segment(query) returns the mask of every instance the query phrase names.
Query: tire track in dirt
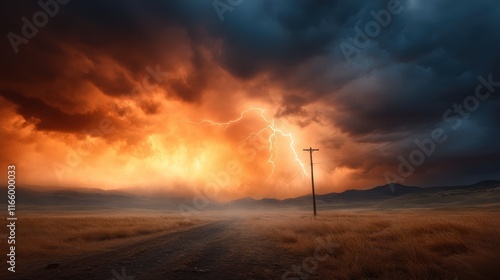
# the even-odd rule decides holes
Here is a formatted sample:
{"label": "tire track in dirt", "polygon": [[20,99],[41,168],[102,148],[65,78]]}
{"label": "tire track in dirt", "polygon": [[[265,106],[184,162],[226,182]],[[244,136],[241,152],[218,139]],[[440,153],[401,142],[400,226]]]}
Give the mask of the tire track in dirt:
{"label": "tire track in dirt", "polygon": [[114,280],[183,279],[278,279],[293,262],[286,254],[271,243],[259,237],[253,232],[244,227],[238,218],[234,218],[210,223],[175,232],[169,233],[157,237],[121,247],[114,250],[61,263],[57,268],[48,270],[40,268],[24,273],[16,273],[15,279],[51,280],[64,279],[78,280],[101,279]]}

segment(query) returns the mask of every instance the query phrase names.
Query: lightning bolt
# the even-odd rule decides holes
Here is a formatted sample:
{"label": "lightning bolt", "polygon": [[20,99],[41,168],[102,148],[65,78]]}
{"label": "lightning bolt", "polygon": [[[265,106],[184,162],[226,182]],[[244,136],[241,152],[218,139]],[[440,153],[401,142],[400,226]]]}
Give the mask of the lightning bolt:
{"label": "lightning bolt", "polygon": [[289,139],[290,149],[296,161],[304,174],[308,176],[305,165],[300,159],[296,150],[294,146],[295,142],[293,135],[289,132],[287,133],[280,129],[276,127],[274,119],[269,119],[264,115],[265,111],[263,108],[252,107],[241,112],[239,117],[233,120],[230,120],[226,122],[218,122],[207,119],[198,122],[190,121],[186,121],[195,124],[207,124],[215,126],[219,126],[224,127],[224,131],[225,130],[232,125],[242,120],[245,116],[247,114],[251,112],[257,112],[263,121],[267,123],[265,127],[256,132],[254,132],[247,136],[244,140],[254,139],[266,130],[270,130],[271,132],[268,138],[269,146],[269,157],[268,162],[272,167],[271,172],[266,181],[266,182],[273,176],[276,166],[275,162],[278,156],[278,135]]}

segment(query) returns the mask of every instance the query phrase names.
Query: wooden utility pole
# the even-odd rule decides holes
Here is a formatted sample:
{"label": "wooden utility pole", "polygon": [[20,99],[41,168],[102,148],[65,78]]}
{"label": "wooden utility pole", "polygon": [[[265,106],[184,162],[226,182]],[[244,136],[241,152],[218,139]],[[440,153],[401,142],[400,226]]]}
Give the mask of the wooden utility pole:
{"label": "wooden utility pole", "polygon": [[314,216],[316,216],[316,203],[315,196],[314,181],[313,170],[313,166],[312,153],[315,151],[319,151],[319,149],[314,149],[311,147],[308,149],[303,149],[303,151],[307,151],[310,152],[310,158],[311,174],[312,190],[313,202],[313,206]]}

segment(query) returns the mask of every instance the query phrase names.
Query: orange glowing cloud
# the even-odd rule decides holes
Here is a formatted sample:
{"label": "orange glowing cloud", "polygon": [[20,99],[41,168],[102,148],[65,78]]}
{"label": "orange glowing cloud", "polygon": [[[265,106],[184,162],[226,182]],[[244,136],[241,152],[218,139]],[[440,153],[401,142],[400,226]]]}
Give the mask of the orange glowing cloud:
{"label": "orange glowing cloud", "polygon": [[[66,6],[65,12],[19,50],[19,54],[6,57],[0,74],[0,153],[1,164],[16,163],[19,171],[18,181],[22,184],[70,187],[92,187],[158,193],[186,197],[207,187],[218,187],[216,200],[229,200],[248,196],[284,198],[310,193],[309,158],[303,148],[320,148],[314,155],[315,180],[318,194],[385,184],[384,172],[397,170],[399,155],[412,148],[412,139],[401,138],[429,121],[427,110],[433,109],[439,118],[440,104],[411,99],[425,92],[437,96],[446,96],[435,90],[420,87],[435,82],[421,67],[411,68],[408,62],[370,71],[365,64],[346,67],[331,46],[337,29],[319,24],[316,17],[303,19],[312,24],[306,29],[289,22],[286,17],[275,18],[274,10],[247,8],[247,17],[239,18],[244,24],[222,24],[204,10],[187,2],[169,2],[160,7],[147,3],[137,4],[133,13],[128,5],[98,5],[109,13],[95,12],[93,7],[76,3]],[[281,11],[293,18],[305,10],[290,3],[294,8]],[[427,170],[421,167],[410,180],[424,180]],[[429,164],[449,167],[437,158]],[[408,81],[405,72],[419,77]],[[419,83],[415,86],[406,86],[413,80]],[[13,19],[18,20],[22,15],[15,14]]]}

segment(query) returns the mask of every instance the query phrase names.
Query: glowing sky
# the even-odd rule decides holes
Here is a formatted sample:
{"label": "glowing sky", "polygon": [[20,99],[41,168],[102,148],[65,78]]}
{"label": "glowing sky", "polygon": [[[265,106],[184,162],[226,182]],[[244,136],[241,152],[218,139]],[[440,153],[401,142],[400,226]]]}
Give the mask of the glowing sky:
{"label": "glowing sky", "polygon": [[[2,57],[0,92],[0,161],[4,171],[10,162],[18,166],[18,182],[29,185],[138,190],[145,192],[178,195],[191,194],[213,183],[220,188],[219,201],[249,196],[284,198],[310,193],[309,156],[302,148],[320,148],[314,155],[317,192],[326,193],[385,184],[387,171],[398,175],[399,155],[407,158],[416,147],[415,140],[430,139],[433,129],[442,128],[447,138],[404,180],[404,184],[438,185],[471,183],[483,179],[499,179],[500,98],[495,92],[455,128],[458,121],[441,122],[444,112],[474,93],[480,76],[500,80],[499,32],[500,6],[496,1],[400,1],[400,10],[360,51],[346,58],[342,43],[354,44],[356,26],[364,27],[375,18],[372,14],[388,8],[387,1],[280,1],[245,0],[224,13],[222,22],[211,1],[73,1],[59,6],[59,10],[32,38],[14,48],[8,36],[4,36],[0,48]],[[2,12],[2,34],[22,34],[23,16],[30,20],[41,7],[34,2],[10,1]]]}

